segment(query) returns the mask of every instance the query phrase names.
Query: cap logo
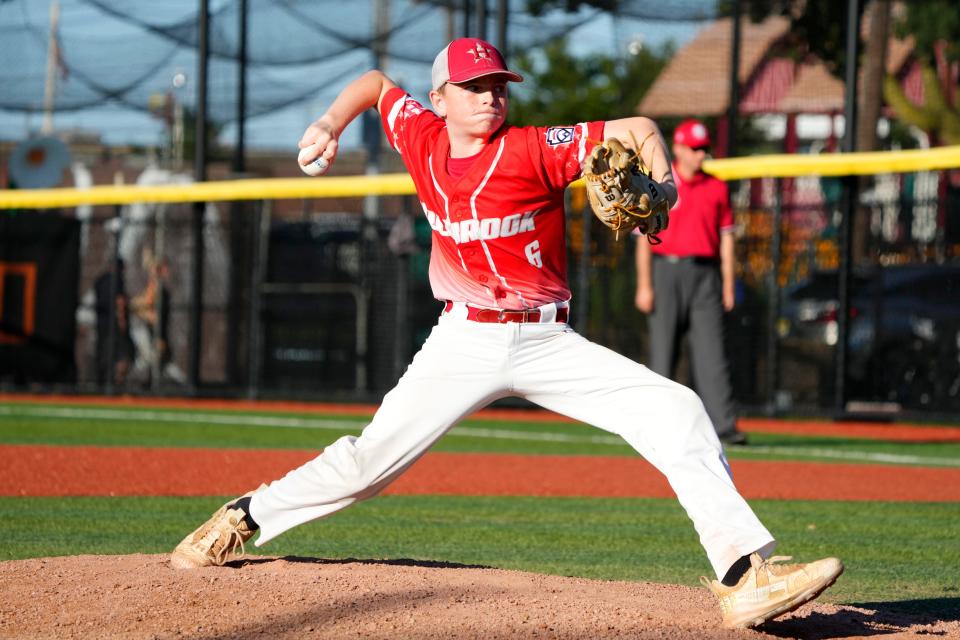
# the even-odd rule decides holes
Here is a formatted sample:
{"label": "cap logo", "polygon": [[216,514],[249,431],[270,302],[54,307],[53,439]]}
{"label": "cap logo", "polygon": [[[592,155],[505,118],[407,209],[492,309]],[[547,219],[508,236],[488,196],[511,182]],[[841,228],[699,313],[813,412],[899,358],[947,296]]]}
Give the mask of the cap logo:
{"label": "cap logo", "polygon": [[476,48],[468,49],[468,53],[470,53],[474,58],[474,63],[478,63],[482,60],[491,60],[490,50],[485,47],[480,43],[477,43],[475,47]]}

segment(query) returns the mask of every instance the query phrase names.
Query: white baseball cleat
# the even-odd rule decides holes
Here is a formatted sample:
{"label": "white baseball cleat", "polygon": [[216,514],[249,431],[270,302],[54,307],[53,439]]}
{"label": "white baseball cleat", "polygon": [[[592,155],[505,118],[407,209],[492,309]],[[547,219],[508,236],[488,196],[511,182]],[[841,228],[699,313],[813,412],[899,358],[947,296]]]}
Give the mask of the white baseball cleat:
{"label": "white baseball cleat", "polygon": [[717,581],[701,577],[701,583],[712,591],[719,601],[723,617],[724,628],[747,628],[762,624],[776,617],[794,610],[817,596],[834,583],[844,570],[842,562],[836,558],[826,558],[806,564],[773,564],[789,560],[790,556],[774,556],[764,561],[757,552],[750,555],[751,567],[736,586],[728,587]]}

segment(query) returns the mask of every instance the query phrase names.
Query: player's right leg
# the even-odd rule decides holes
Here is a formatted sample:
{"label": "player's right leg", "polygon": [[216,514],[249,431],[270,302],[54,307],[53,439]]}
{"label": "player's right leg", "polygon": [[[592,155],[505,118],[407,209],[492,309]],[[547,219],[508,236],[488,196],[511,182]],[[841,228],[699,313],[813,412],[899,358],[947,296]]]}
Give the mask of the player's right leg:
{"label": "player's right leg", "polygon": [[[525,327],[527,348],[518,355],[517,390],[530,400],[552,410],[619,435],[665,475],[695,527],[718,580],[709,583],[719,599],[725,626],[753,626],[791,610],[825,590],[842,573],[842,565],[835,557],[802,565],[778,565],[775,558],[763,560],[772,553],[775,541],[734,486],[726,456],[700,399],[690,390],[606,348],[590,342],[570,330],[562,331],[539,326]],[[736,572],[745,558],[753,559]]]}
{"label": "player's right leg", "polygon": [[[256,529],[234,536],[234,530],[247,514],[260,530],[257,546],[300,524],[329,515],[356,502],[375,496],[412,464],[454,424],[474,411],[505,395],[508,382],[504,372],[510,345],[505,325],[484,325],[444,316],[393,390],[387,394],[371,422],[358,437],[345,435],[326,448],[319,456],[251,495],[247,512],[239,512],[228,503],[210,521],[227,521],[222,525],[205,524],[181,544],[195,538],[205,547],[185,561],[182,553],[174,553],[173,564],[184,567],[220,564],[232,554],[220,551],[216,538],[249,539]],[[198,533],[218,526],[226,533],[211,540]]]}

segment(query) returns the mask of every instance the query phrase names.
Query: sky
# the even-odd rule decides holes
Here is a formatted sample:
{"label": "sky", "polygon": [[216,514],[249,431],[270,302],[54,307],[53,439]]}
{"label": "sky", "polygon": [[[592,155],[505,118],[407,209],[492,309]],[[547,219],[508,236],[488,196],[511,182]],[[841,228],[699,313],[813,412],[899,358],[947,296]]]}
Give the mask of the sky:
{"label": "sky", "polygon": [[[342,76],[328,83],[320,82],[317,91],[292,105],[250,118],[246,122],[246,144],[249,149],[294,149],[305,127],[322,113],[343,86],[370,66],[369,53],[359,50],[338,57],[336,68],[321,61],[305,65],[287,65],[260,71],[249,91],[266,90],[271,83],[279,87],[303,84],[329,76]],[[585,10],[573,20],[575,26],[566,33],[571,51],[578,55],[601,53],[611,55],[624,51],[630,42],[642,42],[644,47],[659,48],[670,40],[679,46],[690,40],[707,22],[658,22],[653,25],[623,18],[616,20],[605,14]],[[109,144],[131,143],[148,146],[161,144],[165,137],[164,124],[150,115],[107,102],[92,108],[54,114],[55,130],[85,130],[99,133],[103,141]],[[72,43],[132,40],[135,46],[138,29],[118,20],[106,19],[85,0],[61,0],[61,32],[70,34]],[[48,0],[14,0],[0,6],[0,29],[14,29],[23,24],[32,25],[40,34],[47,23],[50,8]],[[194,56],[186,54],[181,58],[173,57],[157,70],[156,87],[160,90],[183,91],[192,95],[192,82],[196,73]],[[386,66],[386,72],[419,99],[426,100],[429,80],[429,64],[390,60]],[[40,108],[29,113],[0,109],[0,140],[20,140],[38,131],[42,122]],[[119,74],[129,71],[127,60],[96,61],[96,46],[82,47],[75,45],[65,52],[68,64],[73,60],[79,69],[81,64]],[[19,80],[17,65],[25,65],[0,46],[0,86],[13,87],[10,79]],[[34,78],[29,91],[42,94],[42,47],[32,60]],[[355,124],[344,132],[342,143],[346,149],[360,145],[360,126]],[[161,12],[163,6],[136,0],[116,3],[128,6],[134,3],[148,13]],[[223,144],[232,145],[236,136],[236,127],[229,123],[220,135]],[[183,74],[187,84],[175,90],[172,79],[178,72]],[[211,0],[211,11],[233,0]],[[216,87],[211,85],[209,101],[218,99]],[[334,3],[318,1],[316,6],[338,6]],[[350,27],[331,22],[332,26],[348,31]],[[68,76],[66,83],[78,81]],[[370,27],[354,25],[355,29]]]}

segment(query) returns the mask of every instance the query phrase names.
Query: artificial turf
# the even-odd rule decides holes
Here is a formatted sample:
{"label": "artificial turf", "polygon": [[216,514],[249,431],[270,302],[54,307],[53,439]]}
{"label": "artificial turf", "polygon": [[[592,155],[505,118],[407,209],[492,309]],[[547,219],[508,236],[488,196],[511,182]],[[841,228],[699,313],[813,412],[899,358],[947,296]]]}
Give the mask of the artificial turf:
{"label": "artificial turf", "polygon": [[[290,531],[261,548],[247,547],[257,554],[333,559],[392,560],[402,559],[501,568],[599,579],[638,580],[695,585],[699,575],[709,575],[709,565],[688,519],[675,500],[506,497],[383,496]],[[760,518],[779,540],[779,551],[802,561],[834,554],[845,561],[847,572],[825,599],[847,603],[960,598],[956,567],[960,565],[960,552],[955,537],[960,528],[960,509],[955,503],[913,503],[757,500],[751,503]],[[0,497],[0,560],[84,554],[165,553],[228,498],[149,497],[18,498]]]}

